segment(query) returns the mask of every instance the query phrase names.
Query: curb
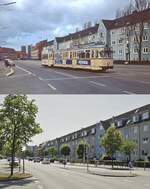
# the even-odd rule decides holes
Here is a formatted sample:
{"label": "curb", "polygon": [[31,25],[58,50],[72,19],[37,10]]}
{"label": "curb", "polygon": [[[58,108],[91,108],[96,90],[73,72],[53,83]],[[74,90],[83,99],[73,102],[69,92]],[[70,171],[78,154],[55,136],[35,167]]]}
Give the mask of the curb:
{"label": "curb", "polygon": [[120,174],[116,173],[118,174],[113,173],[115,174],[111,174],[107,173],[109,174],[105,173],[96,173],[89,171],[88,174],[97,175],[97,176],[110,177],[136,177],[139,175],[135,174],[130,174],[126,175],[128,174],[122,175],[124,174]]}
{"label": "curb", "polygon": [[14,68],[10,68],[10,72],[5,75],[8,77],[14,74],[16,72],[12,69]]}

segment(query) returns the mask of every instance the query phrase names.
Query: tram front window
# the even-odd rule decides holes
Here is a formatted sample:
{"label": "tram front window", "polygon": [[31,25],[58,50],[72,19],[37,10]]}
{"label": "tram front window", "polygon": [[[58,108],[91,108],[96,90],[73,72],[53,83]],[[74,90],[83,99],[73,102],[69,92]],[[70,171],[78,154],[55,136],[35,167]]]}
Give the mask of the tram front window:
{"label": "tram front window", "polygon": [[42,59],[48,59],[48,54],[43,54],[42,57]]}
{"label": "tram front window", "polygon": [[112,52],[110,51],[96,51],[96,58],[111,58],[112,56]]}

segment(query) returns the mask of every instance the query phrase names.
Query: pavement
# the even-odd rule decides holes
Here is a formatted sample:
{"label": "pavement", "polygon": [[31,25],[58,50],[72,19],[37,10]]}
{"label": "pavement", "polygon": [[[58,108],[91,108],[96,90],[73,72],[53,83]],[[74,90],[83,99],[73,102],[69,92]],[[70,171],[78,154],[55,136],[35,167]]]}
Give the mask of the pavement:
{"label": "pavement", "polygon": [[25,93],[26,94],[126,94],[130,95],[135,94],[150,94],[150,65],[115,65],[114,70],[107,71],[106,73],[96,73],[85,71],[73,70],[69,70],[54,68],[47,68],[41,66],[41,61],[32,61],[26,60],[28,61],[17,61],[16,63],[15,74],[10,77],[6,78],[0,78],[0,94],[6,94],[10,93],[21,94]]}
{"label": "pavement", "polygon": [[1,60],[0,63],[0,79],[7,77],[6,75],[10,72],[10,69],[5,67],[3,62]]}
{"label": "pavement", "polygon": [[[29,179],[18,181],[6,182],[0,183],[0,188],[17,189],[72,189],[100,189],[98,188],[105,189],[139,189],[148,189],[150,188],[150,184],[149,180],[150,176],[150,171],[137,170],[139,176],[135,177],[105,177],[97,175],[90,174],[86,172],[86,167],[81,166],[77,166],[67,165],[65,169],[64,166],[60,164],[56,164],[44,165],[40,163],[35,163],[26,161],[25,166],[26,164],[26,171],[32,173],[33,177]],[[90,171],[93,170],[100,170],[100,168],[95,168],[90,167]]]}

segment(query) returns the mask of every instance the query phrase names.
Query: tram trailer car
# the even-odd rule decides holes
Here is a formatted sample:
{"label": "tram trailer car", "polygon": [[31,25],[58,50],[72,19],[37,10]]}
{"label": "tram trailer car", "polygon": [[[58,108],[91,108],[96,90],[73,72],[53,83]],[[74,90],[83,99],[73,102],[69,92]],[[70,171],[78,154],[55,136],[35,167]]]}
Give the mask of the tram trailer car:
{"label": "tram trailer car", "polygon": [[105,71],[109,69],[113,69],[113,62],[112,49],[110,48],[88,48],[84,49],[68,50],[64,50],[56,52],[50,52],[49,56],[48,57],[48,66],[51,67],[65,68],[78,69],[96,71]]}

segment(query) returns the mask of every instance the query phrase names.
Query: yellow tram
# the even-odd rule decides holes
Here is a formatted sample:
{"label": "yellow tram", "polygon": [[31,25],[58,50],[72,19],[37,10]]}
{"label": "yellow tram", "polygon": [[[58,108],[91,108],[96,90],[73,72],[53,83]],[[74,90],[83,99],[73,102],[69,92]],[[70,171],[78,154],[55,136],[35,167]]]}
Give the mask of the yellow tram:
{"label": "yellow tram", "polygon": [[73,49],[66,50],[56,51],[58,52],[51,51],[48,56],[48,66],[51,67],[67,68],[78,69],[88,70],[97,71],[105,71],[109,69],[113,69],[113,62],[112,49],[110,48],[94,47],[92,48],[79,49],[71,50]]}

